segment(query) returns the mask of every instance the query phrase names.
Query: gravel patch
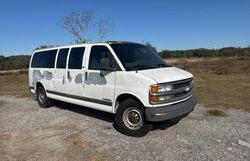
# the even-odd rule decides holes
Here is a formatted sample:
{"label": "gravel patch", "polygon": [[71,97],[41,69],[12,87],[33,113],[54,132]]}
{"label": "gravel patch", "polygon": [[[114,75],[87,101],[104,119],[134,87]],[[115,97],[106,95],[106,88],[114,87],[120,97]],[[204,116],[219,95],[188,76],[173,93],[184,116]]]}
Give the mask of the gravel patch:
{"label": "gravel patch", "polygon": [[129,137],[119,133],[113,123],[115,115],[107,113],[74,105],[66,103],[57,102],[55,106],[45,109],[39,108],[37,102],[31,98],[16,98],[12,96],[0,96],[0,102],[5,102],[0,105],[0,160],[77,160],[160,160],[249,160],[250,156],[250,113],[238,110],[225,110],[229,117],[215,117],[207,114],[207,109],[200,105],[196,106],[194,111],[187,117],[183,119],[176,125],[171,125],[168,121],[155,124],[154,129],[145,136],[140,138]]}

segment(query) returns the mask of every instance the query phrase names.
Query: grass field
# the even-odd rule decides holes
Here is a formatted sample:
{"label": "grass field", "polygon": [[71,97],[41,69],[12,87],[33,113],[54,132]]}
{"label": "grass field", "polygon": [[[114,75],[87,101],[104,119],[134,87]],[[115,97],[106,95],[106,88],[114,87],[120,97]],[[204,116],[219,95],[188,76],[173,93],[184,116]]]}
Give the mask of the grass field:
{"label": "grass field", "polygon": [[[176,66],[189,71],[192,72],[195,78],[196,92],[198,96],[199,103],[205,106],[205,107],[219,109],[217,108],[226,109],[231,108],[242,109],[250,112],[250,58],[199,58],[185,59],[167,59],[166,61],[171,65]],[[0,95],[16,95],[19,97],[28,97],[32,96],[28,90],[28,82],[27,73],[21,71],[22,75],[15,72],[15,74],[0,74],[0,82],[1,86],[0,91]]]}
{"label": "grass field", "polygon": [[250,58],[195,58],[193,59],[170,59],[165,61],[171,65],[176,66],[189,71],[193,74],[195,78],[196,92],[198,96],[199,103],[205,105],[205,107],[218,108],[228,109],[229,108],[243,109],[250,112]]}
{"label": "grass field", "polygon": [[0,86],[1,84],[0,91],[0,96],[3,95],[15,95],[18,97],[30,97],[32,96],[29,91],[28,80],[28,76],[26,71],[26,75],[25,73],[19,74],[21,73],[7,74],[0,74]]}

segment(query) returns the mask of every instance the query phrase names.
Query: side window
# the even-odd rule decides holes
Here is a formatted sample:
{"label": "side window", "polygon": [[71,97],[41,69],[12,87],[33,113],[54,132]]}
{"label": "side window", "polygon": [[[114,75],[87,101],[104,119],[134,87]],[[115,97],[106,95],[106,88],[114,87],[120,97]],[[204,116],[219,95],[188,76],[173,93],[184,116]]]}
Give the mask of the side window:
{"label": "side window", "polygon": [[69,69],[82,69],[82,62],[85,49],[85,47],[79,47],[77,48],[72,48],[70,54],[68,66]]}
{"label": "side window", "polygon": [[46,51],[43,51],[34,53],[32,60],[31,67],[34,68],[54,68],[56,54],[57,52],[57,50],[50,50]]}
{"label": "side window", "polygon": [[70,48],[66,48],[64,49],[60,49],[58,55],[57,62],[57,66],[55,67],[60,68],[66,68],[67,57],[69,49]]}
{"label": "side window", "polygon": [[108,65],[107,70],[115,70],[117,66],[116,60],[114,58],[109,49],[105,46],[93,46],[91,49],[89,63],[89,69],[96,70],[106,70],[104,69],[103,69],[102,64],[103,62],[107,64]]}

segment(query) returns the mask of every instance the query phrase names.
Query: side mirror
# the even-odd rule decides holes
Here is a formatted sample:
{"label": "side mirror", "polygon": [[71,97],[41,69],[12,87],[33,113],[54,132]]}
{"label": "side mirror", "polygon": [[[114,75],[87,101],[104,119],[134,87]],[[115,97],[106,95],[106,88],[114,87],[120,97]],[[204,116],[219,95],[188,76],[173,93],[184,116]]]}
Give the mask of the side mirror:
{"label": "side mirror", "polygon": [[111,63],[109,58],[102,58],[100,61],[100,66],[102,70],[113,70],[111,66]]}

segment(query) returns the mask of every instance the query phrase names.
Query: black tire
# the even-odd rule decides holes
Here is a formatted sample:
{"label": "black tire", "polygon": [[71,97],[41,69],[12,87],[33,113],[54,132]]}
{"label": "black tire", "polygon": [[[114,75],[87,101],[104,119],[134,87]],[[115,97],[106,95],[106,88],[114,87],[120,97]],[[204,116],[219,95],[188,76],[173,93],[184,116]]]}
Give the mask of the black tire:
{"label": "black tire", "polygon": [[152,124],[148,123],[146,120],[145,116],[145,112],[139,103],[133,99],[129,99],[122,101],[117,110],[116,117],[116,123],[117,127],[120,131],[122,133],[129,136],[133,136],[140,137],[146,135],[152,128]]}
{"label": "black tire", "polygon": [[37,96],[37,100],[40,107],[43,108],[47,108],[51,106],[51,99],[48,98],[46,94],[45,89],[41,86],[39,87],[38,88],[36,92]]}

